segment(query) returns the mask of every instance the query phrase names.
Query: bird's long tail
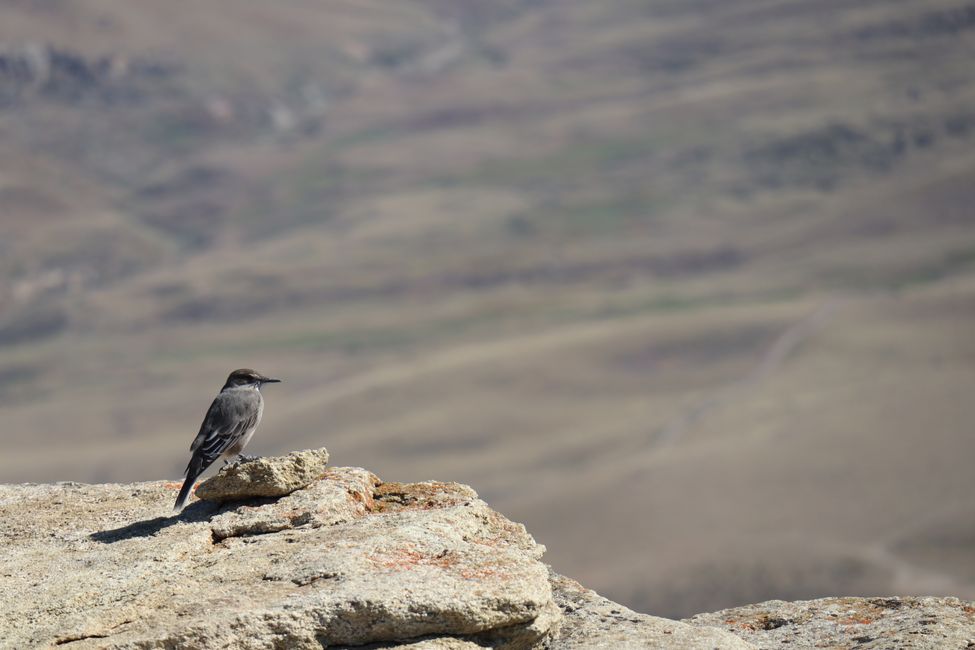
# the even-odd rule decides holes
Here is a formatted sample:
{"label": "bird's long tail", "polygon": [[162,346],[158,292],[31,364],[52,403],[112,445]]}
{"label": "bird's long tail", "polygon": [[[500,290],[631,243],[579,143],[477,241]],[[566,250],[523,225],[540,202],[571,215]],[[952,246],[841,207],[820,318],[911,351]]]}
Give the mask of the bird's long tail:
{"label": "bird's long tail", "polygon": [[194,455],[187,466],[186,477],[178,495],[174,508],[177,513],[185,507],[196,480],[205,469],[202,460],[199,456]]}

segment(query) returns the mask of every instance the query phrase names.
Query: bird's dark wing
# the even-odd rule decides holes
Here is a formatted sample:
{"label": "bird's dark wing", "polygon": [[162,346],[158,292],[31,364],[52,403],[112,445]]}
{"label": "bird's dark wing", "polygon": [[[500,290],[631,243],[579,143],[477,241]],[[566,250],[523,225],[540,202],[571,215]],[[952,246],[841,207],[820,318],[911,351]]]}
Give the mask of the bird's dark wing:
{"label": "bird's dark wing", "polygon": [[191,444],[190,451],[194,452],[220,427],[220,423],[225,420],[227,405],[227,399],[221,399],[225,396],[221,393],[212,402],[205,416],[197,435]]}
{"label": "bird's dark wing", "polygon": [[255,426],[258,413],[260,396],[256,391],[241,391],[231,394],[224,392],[217,396],[209,408],[199,431],[190,448],[194,452],[193,459],[204,469],[211,464],[250,429]]}

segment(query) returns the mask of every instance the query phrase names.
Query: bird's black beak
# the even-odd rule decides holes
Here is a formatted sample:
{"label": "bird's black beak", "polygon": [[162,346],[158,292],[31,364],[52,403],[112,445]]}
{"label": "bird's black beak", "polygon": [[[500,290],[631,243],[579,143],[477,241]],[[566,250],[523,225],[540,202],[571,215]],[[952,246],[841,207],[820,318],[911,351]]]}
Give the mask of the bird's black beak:
{"label": "bird's black beak", "polygon": [[280,383],[281,381],[280,379],[272,378],[264,378],[261,383]]}

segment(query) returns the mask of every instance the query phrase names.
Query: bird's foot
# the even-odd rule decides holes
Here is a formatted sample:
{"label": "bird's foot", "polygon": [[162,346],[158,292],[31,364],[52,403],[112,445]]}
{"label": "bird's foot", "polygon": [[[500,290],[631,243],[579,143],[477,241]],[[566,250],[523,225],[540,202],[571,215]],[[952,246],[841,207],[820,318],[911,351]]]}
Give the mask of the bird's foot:
{"label": "bird's foot", "polygon": [[253,456],[241,454],[238,454],[234,462],[235,466],[237,464],[258,460],[259,456]]}

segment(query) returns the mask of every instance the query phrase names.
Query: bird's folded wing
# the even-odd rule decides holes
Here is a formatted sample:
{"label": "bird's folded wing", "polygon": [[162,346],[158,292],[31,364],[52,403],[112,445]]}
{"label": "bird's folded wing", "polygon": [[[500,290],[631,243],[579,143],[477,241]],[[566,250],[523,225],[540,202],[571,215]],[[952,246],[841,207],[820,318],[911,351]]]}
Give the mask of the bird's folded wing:
{"label": "bird's folded wing", "polygon": [[212,402],[205,416],[198,433],[191,445],[190,450],[195,452],[197,449],[221,430],[225,428],[236,419],[227,411],[228,401],[224,395],[220,394]]}
{"label": "bird's folded wing", "polygon": [[221,456],[225,451],[241,439],[256,423],[256,413],[232,423],[227,427],[211,431],[201,443],[196,453],[203,457],[205,464],[211,463]]}

